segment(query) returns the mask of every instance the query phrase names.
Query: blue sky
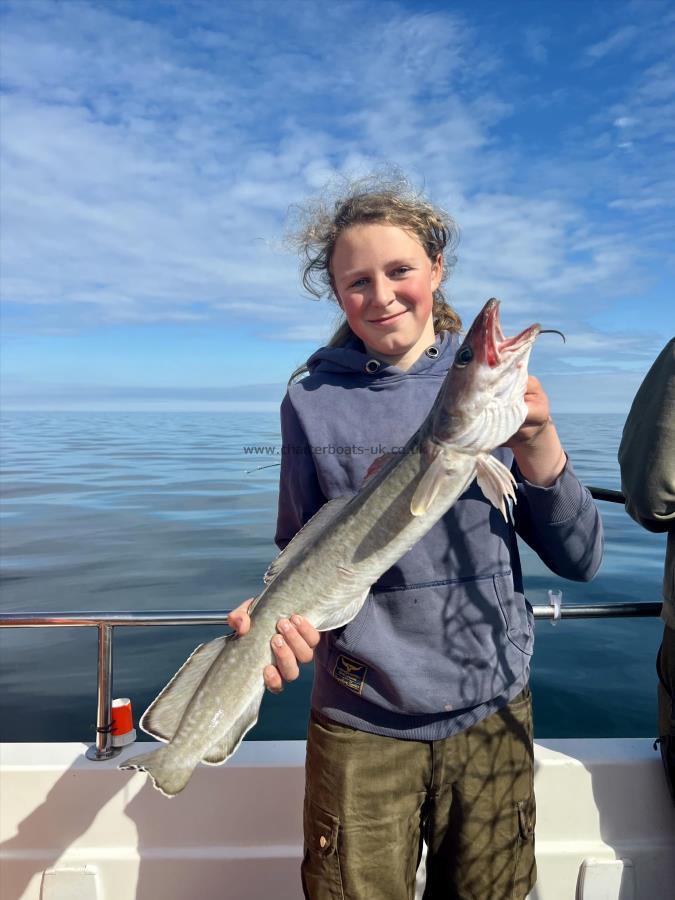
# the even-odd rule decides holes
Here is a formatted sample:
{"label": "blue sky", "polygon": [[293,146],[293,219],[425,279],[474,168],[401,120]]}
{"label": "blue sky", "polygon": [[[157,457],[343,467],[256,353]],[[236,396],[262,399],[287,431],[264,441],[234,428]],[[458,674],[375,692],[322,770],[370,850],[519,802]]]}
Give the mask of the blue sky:
{"label": "blue sky", "polygon": [[536,320],[567,333],[565,346],[553,336],[541,339],[530,364],[551,396],[553,411],[625,411],[648,365],[675,330],[673,210],[675,203],[675,14],[669,2],[456,2],[432,3],[344,2],[94,2],[24,0],[2,3],[2,258],[2,388],[5,408],[80,409],[198,409],[275,408],[289,373],[328,337],[337,320],[334,305],[309,299],[299,283],[297,260],[284,242],[290,207],[316,194],[332,177],[365,173],[384,165],[396,165],[457,219],[461,232],[457,265],[448,283],[448,295],[467,324],[490,295],[502,298],[502,322],[508,334]]}

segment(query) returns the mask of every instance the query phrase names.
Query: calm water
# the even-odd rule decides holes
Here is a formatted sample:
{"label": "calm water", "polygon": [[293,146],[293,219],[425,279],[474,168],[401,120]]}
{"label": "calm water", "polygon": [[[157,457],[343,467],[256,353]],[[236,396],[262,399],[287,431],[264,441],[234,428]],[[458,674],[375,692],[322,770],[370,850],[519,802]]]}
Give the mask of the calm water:
{"label": "calm water", "polygon": [[[278,443],[277,414],[258,413],[23,413],[9,413],[2,418],[2,504],[0,508],[2,563],[1,611],[225,610],[260,591],[261,576],[276,551],[273,544],[278,468],[246,471],[274,459],[245,455],[244,446]],[[604,620],[537,624],[533,679],[537,736],[650,736],[654,732],[655,658],[661,626],[658,620]],[[0,629],[0,690],[3,740],[90,740],[95,719],[96,677],[96,634],[94,629]],[[665,537],[644,532],[616,505],[600,503],[606,534],[605,561],[593,584],[573,584],[551,574],[525,546],[523,552],[526,590],[533,605],[547,602],[547,588],[562,588],[565,603],[659,599]],[[218,629],[199,628],[123,629],[115,635],[115,696],[131,696],[137,716],[197,644],[218,634]],[[623,421],[622,416],[558,415],[559,431],[581,478],[588,484],[619,488],[616,454]],[[310,668],[280,696],[267,696],[253,739],[304,738],[311,678]]]}

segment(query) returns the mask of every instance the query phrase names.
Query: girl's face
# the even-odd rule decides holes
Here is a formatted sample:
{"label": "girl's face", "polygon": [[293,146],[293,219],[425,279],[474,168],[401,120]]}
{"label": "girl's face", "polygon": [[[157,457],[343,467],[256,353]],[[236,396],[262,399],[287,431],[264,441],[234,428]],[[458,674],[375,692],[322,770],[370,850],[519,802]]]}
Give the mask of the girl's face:
{"label": "girl's face", "polygon": [[363,340],[368,352],[404,369],[409,368],[426,348],[435,341],[432,310],[434,292],[441,282],[442,256],[432,264],[420,242],[403,228],[387,224],[366,224],[349,227],[336,241],[331,261],[331,271],[336,295],[353,332]]}

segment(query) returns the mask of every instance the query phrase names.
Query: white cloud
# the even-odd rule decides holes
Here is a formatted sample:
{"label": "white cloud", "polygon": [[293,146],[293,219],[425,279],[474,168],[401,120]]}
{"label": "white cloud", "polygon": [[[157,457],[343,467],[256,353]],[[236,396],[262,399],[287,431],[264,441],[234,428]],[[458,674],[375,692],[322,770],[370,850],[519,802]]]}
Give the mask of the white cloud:
{"label": "white cloud", "polygon": [[287,341],[308,341],[313,343],[317,346],[321,346],[327,342],[332,332],[332,328],[318,324],[299,324],[282,328],[274,337],[278,340]]}
{"label": "white cloud", "polygon": [[633,25],[628,25],[618,29],[606,38],[587,47],[585,52],[587,57],[591,60],[595,61],[600,60],[609,54],[624,49],[635,40],[638,35],[639,31],[637,27]]}
{"label": "white cloud", "polygon": [[[332,308],[301,302],[296,260],[278,250],[287,208],[340,172],[362,172],[385,160],[400,164],[456,215],[463,229],[459,264],[448,291],[468,318],[492,293],[502,297],[509,317],[544,316],[578,332],[596,305],[641,286],[640,246],[624,223],[604,220],[605,210],[655,216],[670,200],[665,161],[651,145],[646,162],[625,164],[613,158],[617,136],[625,146],[649,139],[663,147],[670,79],[661,57],[642,63],[624,97],[602,107],[595,129],[613,133],[601,154],[585,121],[572,151],[540,160],[504,139],[510,117],[526,99],[510,91],[508,58],[463,16],[447,12],[416,14],[391,4],[386,17],[366,3],[260,5],[177,4],[174,23],[144,20],[143,5],[13,4],[6,17],[2,65],[8,90],[3,100],[3,294],[6,303],[30,308],[35,329],[75,329],[88,324],[220,321],[226,318],[272,340],[324,340],[334,317]],[[599,66],[604,58],[635,43],[635,29],[627,26],[587,48],[585,56]],[[550,33],[533,27],[525,32],[526,53],[543,65]],[[660,219],[652,219],[648,240],[659,233]],[[586,200],[595,190],[600,213]]]}
{"label": "white cloud", "polygon": [[526,27],[523,32],[523,38],[526,55],[534,62],[541,65],[547,62],[548,58],[548,51],[546,43],[550,37],[550,33],[549,29],[538,27]]}

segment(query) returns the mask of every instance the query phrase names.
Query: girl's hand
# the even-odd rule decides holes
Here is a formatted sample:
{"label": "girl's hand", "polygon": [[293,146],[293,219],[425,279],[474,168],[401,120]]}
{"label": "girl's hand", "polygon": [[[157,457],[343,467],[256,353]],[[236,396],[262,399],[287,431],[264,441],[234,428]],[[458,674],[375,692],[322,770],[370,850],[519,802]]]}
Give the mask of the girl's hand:
{"label": "girl's hand", "polygon": [[528,410],[526,419],[518,430],[504,445],[512,449],[519,469],[526,480],[532,484],[544,487],[552,485],[564,469],[567,459],[550,416],[548,398],[536,376],[529,376],[524,399]]}
{"label": "girl's hand", "polygon": [[549,400],[536,376],[529,375],[524,398],[528,409],[526,419],[518,430],[504,445],[512,449],[521,444],[527,443],[533,440],[548,427],[550,420]]}
{"label": "girl's hand", "polygon": [[[277,634],[270,641],[277,665],[267,665],[263,671],[264,682],[268,690],[279,694],[283,689],[283,682],[296,680],[299,675],[299,663],[307,663],[313,659],[313,652],[320,639],[320,633],[303,617],[294,615],[289,619],[282,618],[277,623]],[[250,631],[251,621],[248,610],[254,598],[251,598],[229,613],[227,621],[240,637]]]}

